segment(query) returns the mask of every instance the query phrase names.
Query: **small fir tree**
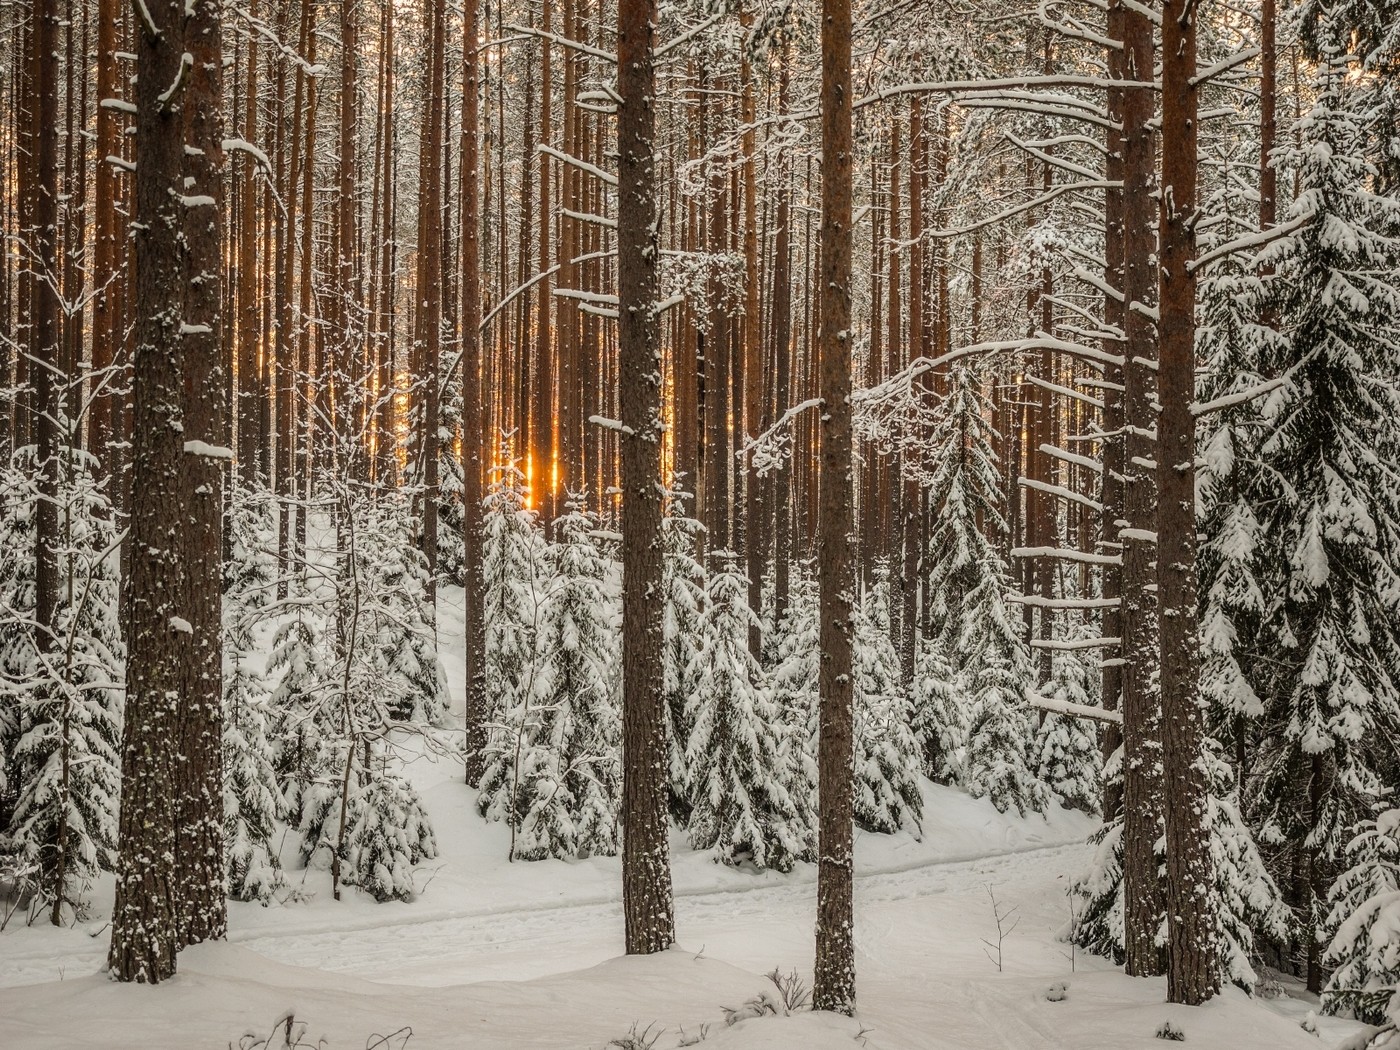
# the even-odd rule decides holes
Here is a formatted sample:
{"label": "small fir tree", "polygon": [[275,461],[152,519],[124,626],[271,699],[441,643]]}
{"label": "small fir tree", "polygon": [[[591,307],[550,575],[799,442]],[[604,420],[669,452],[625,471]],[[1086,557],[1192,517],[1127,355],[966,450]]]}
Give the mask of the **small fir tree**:
{"label": "small fir tree", "polygon": [[[125,652],[118,620],[117,532],[107,495],[95,479],[96,461],[81,450],[64,448],[56,468],[62,541],[56,553],[62,575],[51,635],[42,638],[33,624],[33,568],[14,564],[16,557],[32,560],[33,546],[1,552],[0,587],[4,587],[3,634],[12,640],[4,655],[6,690],[18,698],[13,745],[14,810],[4,837],[5,847],[38,867],[41,898],[56,926],[66,914],[79,918],[86,912],[88,887],[98,873],[112,870],[116,840]],[[18,497],[20,508],[11,531],[29,528],[38,496],[31,447],[15,457],[20,465],[1,482],[7,497]],[[27,599],[31,604],[19,608],[9,603]]]}
{"label": "small fir tree", "polygon": [[706,573],[697,556],[704,526],[685,514],[685,501],[690,495],[674,487],[669,493],[662,525],[663,559],[663,613],[664,621],[663,668],[667,723],[669,800],[672,817],[684,827],[689,817],[691,787],[686,759],[689,738],[693,728],[690,707],[696,684],[691,673],[701,640],[705,598]]}
{"label": "small fir tree", "polygon": [[582,497],[574,496],[567,513],[555,523],[556,542],[549,549],[552,578],[543,604],[538,657],[541,665],[534,677],[531,704],[536,718],[520,752],[516,809],[520,820],[513,855],[525,859],[616,854],[618,846],[617,813],[621,789],[621,716],[611,654],[619,647],[605,587],[606,564],[592,538],[597,519],[581,509]]}
{"label": "small fir tree", "polygon": [[1387,809],[1375,819],[1362,822],[1345,850],[1349,867],[1334,884],[1328,899],[1329,911],[1324,928],[1329,941],[1325,962],[1332,971],[1323,994],[1323,1007],[1332,1014],[1347,1013],[1369,1024],[1400,1021],[1400,809]]}
{"label": "small fir tree", "polygon": [[810,854],[810,843],[786,783],[784,728],[761,667],[748,648],[748,634],[756,617],[747,604],[748,582],[729,555],[709,579],[704,645],[696,659],[696,703],[688,753],[692,790],[689,836],[694,849],[712,849],[716,860],[733,866],[747,861],[758,867],[786,871]]}
{"label": "small fir tree", "polygon": [[898,655],[890,639],[887,584],[882,582],[869,590],[856,618],[853,663],[855,718],[855,823],[871,832],[891,834],[907,826],[917,829],[922,815],[922,798],[919,786],[920,750],[911,728],[913,720],[909,698],[901,685]]}

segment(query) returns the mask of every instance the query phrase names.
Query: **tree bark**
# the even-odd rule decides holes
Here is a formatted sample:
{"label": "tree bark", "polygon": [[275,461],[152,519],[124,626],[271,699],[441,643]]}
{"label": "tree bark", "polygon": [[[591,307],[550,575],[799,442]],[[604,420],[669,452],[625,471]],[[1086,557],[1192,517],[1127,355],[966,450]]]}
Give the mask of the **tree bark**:
{"label": "tree bark", "polygon": [[819,530],[820,666],[819,679],[819,856],[814,1007],[850,1015],[855,1007],[853,912],[853,789],[852,626],[855,579],[852,539],[851,274],[852,121],[851,116],[851,9],[849,0],[823,0],[821,116],[822,177],[821,188],[820,372],[822,401]]}
{"label": "tree bark", "polygon": [[[1157,524],[1157,497],[1149,465],[1154,457],[1152,365],[1156,350],[1154,328],[1147,314],[1156,295],[1154,227],[1151,196],[1155,156],[1150,121],[1153,115],[1152,91],[1131,88],[1122,92],[1124,236],[1124,478],[1123,515],[1118,533],[1122,546],[1122,701],[1124,744],[1124,877],[1126,971],[1133,976],[1161,975],[1165,962],[1157,939],[1163,916],[1163,895],[1155,846],[1163,831],[1160,708],[1156,684],[1157,660],[1155,555],[1150,537]],[[1150,21],[1137,10],[1125,7],[1115,13],[1123,32],[1125,78],[1147,82],[1153,78],[1153,33]]]}
{"label": "tree bark", "polygon": [[668,824],[664,699],[662,693],[662,622],[656,611],[662,584],[661,371],[658,315],[660,246],[657,213],[654,146],[655,118],[654,26],[657,18],[656,0],[619,0],[617,37],[618,77],[618,275],[622,445],[623,671],[623,889],[627,953],[647,954],[667,949],[675,939],[667,834]]}
{"label": "tree bark", "polygon": [[184,545],[184,614],[192,628],[191,645],[183,670],[179,754],[185,770],[177,777],[176,872],[177,921],[180,946],[225,936],[227,924],[224,873],[222,753],[222,643],[221,628],[224,468],[229,462],[225,368],[222,337],[222,270],[223,128],[221,108],[222,66],[220,12],[217,0],[186,0],[185,52],[192,57],[184,106],[185,166],[183,213],[185,252],[184,295],[184,491],[180,503],[186,524],[175,532],[176,545]]}
{"label": "tree bark", "polygon": [[175,974],[177,881],[174,866],[176,802],[174,747],[181,724],[182,668],[193,659],[192,634],[179,624],[185,570],[183,544],[171,540],[181,529],[183,438],[184,341],[181,334],[183,277],[183,105],[186,82],[182,60],[184,0],[149,0],[137,25],[136,142],[134,253],[137,298],[143,305],[136,318],[133,397],[131,551],[124,624],[128,647],[118,859],[109,966],[117,980],[156,983]]}
{"label": "tree bark", "polygon": [[465,0],[462,31],[464,44],[463,97],[460,154],[460,205],[462,385],[463,399],[462,425],[464,554],[464,599],[466,688],[465,723],[465,780],[476,785],[484,773],[487,699],[485,691],[485,591],[482,567],[483,484],[485,465],[485,387],[482,371],[480,326],[481,316],[479,153],[479,15],[476,0]]}
{"label": "tree bark", "polygon": [[1196,572],[1195,421],[1190,407],[1194,398],[1196,279],[1191,267],[1194,256],[1197,173],[1196,7],[1192,0],[1164,0],[1162,11],[1162,77],[1159,337],[1158,368],[1157,485],[1159,498],[1157,584],[1160,630],[1161,697],[1166,795],[1165,820],[1168,945],[1168,1001],[1196,1005],[1207,1001],[1218,989],[1213,903],[1214,883],[1206,818],[1208,805],[1204,749],[1204,710],[1199,694],[1200,647]]}

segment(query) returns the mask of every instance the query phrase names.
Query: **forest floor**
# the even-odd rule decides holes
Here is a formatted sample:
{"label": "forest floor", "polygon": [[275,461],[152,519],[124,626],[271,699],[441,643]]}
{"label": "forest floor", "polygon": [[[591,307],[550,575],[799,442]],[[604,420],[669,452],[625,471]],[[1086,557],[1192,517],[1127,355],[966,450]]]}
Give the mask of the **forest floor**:
{"label": "forest floor", "polygon": [[[295,899],[272,907],[232,904],[229,941],[185,950],[175,980],[156,988],[117,985],[103,976],[111,879],[97,886],[90,923],[60,930],[15,918],[0,936],[0,1046],[8,1050],[189,1050],[283,1046],[284,1017],[306,1025],[301,1045],[329,1050],[596,1050],[635,1031],[656,1037],[655,1050],[669,1050],[698,1037],[718,1050],[1150,1050],[1163,1023],[1170,1021],[1192,1046],[1233,1050],[1329,1049],[1359,1026],[1320,1017],[1316,1036],[1299,1026],[1316,1004],[1301,996],[1255,1001],[1233,988],[1202,1009],[1167,1006],[1164,980],[1129,979],[1106,961],[1073,952],[1061,938],[1071,919],[1067,885],[1088,861],[1089,819],[1063,810],[1022,820],[950,789],[926,784],[922,834],[858,835],[856,905],[858,1012],[854,1019],[808,1013],[756,1016],[728,1026],[725,1012],[773,990],[767,971],[811,973],[816,869],[805,864],[788,876],[732,870],[688,849],[682,834],[673,838],[678,948],[651,958],[623,958],[618,859],[508,863],[509,831],[475,815],[475,792],[461,783],[460,765],[426,755],[407,765],[433,820],[441,856],[420,868],[421,894],[415,902],[378,904],[348,888],[335,903],[327,871],[291,871]],[[460,592],[448,588],[440,598],[443,640],[461,637]],[[461,652],[446,646],[443,655],[455,698],[461,695]],[[1007,930],[998,954],[993,894]]]}

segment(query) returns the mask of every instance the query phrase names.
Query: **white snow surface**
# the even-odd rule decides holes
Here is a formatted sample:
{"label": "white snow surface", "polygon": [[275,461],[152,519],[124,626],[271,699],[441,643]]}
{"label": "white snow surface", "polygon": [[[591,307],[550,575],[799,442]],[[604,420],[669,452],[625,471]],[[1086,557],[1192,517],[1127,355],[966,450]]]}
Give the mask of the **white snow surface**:
{"label": "white snow surface", "polygon": [[[653,957],[620,957],[623,935],[618,858],[507,863],[508,830],[478,817],[459,765],[425,756],[406,766],[433,820],[442,856],[420,868],[417,901],[380,904],[351,890],[336,904],[326,871],[288,872],[303,899],[271,906],[231,903],[229,943],[199,945],[180,953],[177,978],[157,987],[119,985],[103,975],[112,892],[110,877],[96,888],[90,923],[62,930],[14,919],[0,936],[0,1046],[8,1050],[183,1050],[251,1046],[244,1036],[281,1048],[279,1020],[294,1013],[309,1047],[324,1037],[326,1049],[601,1050],[636,1027],[657,1036],[654,1050],[671,1050],[704,1032],[707,1050],[1155,1050],[1163,1020],[1182,1028],[1189,1046],[1227,1050],[1291,1050],[1333,1046],[1360,1026],[1321,1017],[1319,1038],[1298,1026],[1315,1003],[1299,998],[1255,1002],[1233,987],[1202,1009],[1166,1005],[1164,979],[1129,979],[1105,960],[1085,956],[1060,940],[1071,915],[1065,888],[1088,860],[1092,820],[1064,810],[1026,819],[998,813],[989,803],[926,782],[922,836],[857,834],[856,926],[858,1009],[855,1019],[814,1013],[756,1017],[726,1027],[724,1012],[772,989],[765,972],[795,970],[811,982],[816,868],[802,864],[790,876],[731,869],[687,848],[682,833],[672,835],[678,947]],[[461,592],[445,587],[439,597],[442,652],[457,705],[461,696]],[[989,892],[1019,920],[1003,945],[1004,971],[998,972],[983,941],[997,937]],[[1063,981],[1069,991],[1064,1001],[1048,1002],[1046,991]]]}

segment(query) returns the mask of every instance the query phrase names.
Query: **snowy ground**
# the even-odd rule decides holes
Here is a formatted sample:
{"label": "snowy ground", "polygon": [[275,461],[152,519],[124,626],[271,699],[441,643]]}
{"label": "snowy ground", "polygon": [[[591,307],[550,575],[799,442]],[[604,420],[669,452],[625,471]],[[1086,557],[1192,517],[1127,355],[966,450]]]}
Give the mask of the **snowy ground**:
{"label": "snowy ground", "polygon": [[[294,873],[302,900],[270,908],[233,904],[229,942],[182,952],[177,979],[156,988],[117,985],[100,974],[108,936],[103,919],[73,930],[12,924],[0,937],[0,1048],[7,1050],[184,1050],[238,1046],[245,1034],[264,1039],[289,1012],[305,1024],[308,1047],[324,1035],[326,1050],[471,1048],[475,1050],[593,1050],[649,1026],[657,1050],[668,1050],[704,1033],[704,1047],[750,1050],[1126,1050],[1164,1046],[1153,1035],[1169,1019],[1192,1046],[1225,1050],[1290,1050],[1333,1046],[1356,1026],[1322,1018],[1320,1039],[1298,1026],[1312,1005],[1299,999],[1257,1003],[1233,989],[1205,1008],[1167,1007],[1161,980],[1134,980],[1057,940],[1071,918],[1065,886],[1086,861],[1089,821],[1073,813],[1017,820],[949,789],[927,785],[923,835],[860,836],[857,885],[858,1015],[854,1020],[809,1014],[755,1017],[727,1027],[724,1013],[773,988],[763,974],[773,969],[810,974],[816,873],[807,865],[789,876],[728,870],[673,839],[680,948],[652,958],[618,958],[622,937],[618,863],[609,857],[579,862],[507,863],[508,832],[478,818],[458,766],[426,757],[409,766],[434,821],[442,856],[422,869],[423,894],[412,904],[379,904],[350,892],[334,903],[325,872]],[[989,890],[1014,925],[1002,947],[1002,970],[987,954],[996,932]],[[442,595],[443,638],[460,637],[460,591]],[[454,695],[461,696],[460,653],[446,652]],[[112,890],[101,886],[92,913],[106,916]],[[1045,993],[1062,982],[1068,996],[1052,1003]]]}

